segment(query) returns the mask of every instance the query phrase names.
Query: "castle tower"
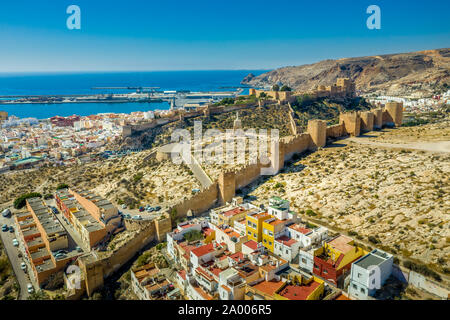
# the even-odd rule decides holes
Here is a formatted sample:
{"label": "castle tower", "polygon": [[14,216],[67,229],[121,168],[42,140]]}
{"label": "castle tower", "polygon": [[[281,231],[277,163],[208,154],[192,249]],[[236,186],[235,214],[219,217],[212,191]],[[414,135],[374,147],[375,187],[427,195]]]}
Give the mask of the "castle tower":
{"label": "castle tower", "polygon": [[78,260],[78,264],[84,276],[85,280],[86,291],[89,297],[91,296],[95,290],[104,286],[104,278],[103,267],[100,261],[97,261],[95,257],[91,254],[88,255]]}
{"label": "castle tower", "polygon": [[361,118],[361,131],[365,132],[369,131],[373,131],[374,123],[374,115],[372,112],[368,111],[364,112],[361,112],[360,116]]}
{"label": "castle tower", "polygon": [[383,124],[383,112],[381,108],[377,108],[379,109],[374,109],[370,111],[374,114],[373,128],[376,129],[381,129]]}
{"label": "castle tower", "polygon": [[270,144],[270,158],[271,166],[276,171],[272,174],[275,174],[279,172],[284,166],[284,145],[278,138],[278,141],[276,141],[272,140]]}
{"label": "castle tower", "polygon": [[256,95],[256,90],[254,88],[250,88],[249,91],[249,95]]}
{"label": "castle tower", "polygon": [[308,126],[307,131],[311,137],[313,143],[313,147],[314,149],[324,147],[326,144],[326,121],[320,120],[309,120],[308,122]]}
{"label": "castle tower", "polygon": [[242,129],[241,119],[240,121],[239,116],[239,112],[236,112],[236,119],[234,121],[233,129],[235,130]]}
{"label": "castle tower", "polygon": [[360,134],[361,119],[358,113],[356,112],[350,112],[348,113],[344,113],[340,114],[340,121],[339,119],[340,124],[344,124],[345,132],[350,135],[353,136],[359,136]]}
{"label": "castle tower", "polygon": [[385,112],[386,110],[388,116],[387,119],[388,122],[392,122],[396,127],[400,127],[402,125],[403,117],[403,103],[395,102],[387,102],[385,106]]}
{"label": "castle tower", "polygon": [[221,204],[225,204],[226,202],[230,202],[235,195],[236,181],[235,175],[234,171],[228,170],[224,171],[222,171],[219,176],[218,182],[219,190],[219,201]]}

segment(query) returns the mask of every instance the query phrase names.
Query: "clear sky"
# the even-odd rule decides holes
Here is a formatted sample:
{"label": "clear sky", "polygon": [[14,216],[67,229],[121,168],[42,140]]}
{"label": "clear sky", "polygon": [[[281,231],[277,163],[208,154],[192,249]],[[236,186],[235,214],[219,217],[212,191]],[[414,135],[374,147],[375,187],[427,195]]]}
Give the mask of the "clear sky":
{"label": "clear sky", "polygon": [[[125,0],[121,1],[93,0],[15,0],[0,2],[0,72],[47,71],[130,70],[193,70],[216,69],[270,69],[284,66],[305,64],[327,59],[412,51],[428,49],[450,47],[450,0],[341,0],[337,1],[289,0]],[[369,30],[366,26],[367,6],[377,4],[381,9],[381,30]],[[74,4],[81,8],[81,30],[70,30],[66,27],[67,7]]]}

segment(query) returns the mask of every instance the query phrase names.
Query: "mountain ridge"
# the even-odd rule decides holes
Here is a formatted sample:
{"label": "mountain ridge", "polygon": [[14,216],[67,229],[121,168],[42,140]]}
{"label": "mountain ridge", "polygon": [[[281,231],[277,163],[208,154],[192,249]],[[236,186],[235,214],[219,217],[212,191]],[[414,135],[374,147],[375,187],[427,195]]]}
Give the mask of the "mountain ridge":
{"label": "mountain ridge", "polygon": [[304,92],[313,90],[319,85],[333,85],[337,78],[344,77],[352,79],[356,85],[356,89],[364,93],[374,93],[390,95],[415,95],[419,98],[433,94],[444,86],[450,84],[450,48],[443,48],[405,53],[399,53],[369,56],[322,60],[316,63],[294,66],[282,67],[254,77],[247,76],[242,82],[242,84],[254,86],[270,86],[276,83],[288,85],[295,90]]}

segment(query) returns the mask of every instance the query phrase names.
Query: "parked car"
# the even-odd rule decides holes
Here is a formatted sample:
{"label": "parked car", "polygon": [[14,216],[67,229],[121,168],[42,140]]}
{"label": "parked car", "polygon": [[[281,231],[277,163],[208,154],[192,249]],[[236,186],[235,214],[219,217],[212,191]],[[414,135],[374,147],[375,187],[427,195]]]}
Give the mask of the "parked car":
{"label": "parked car", "polygon": [[156,206],[154,209],[154,211],[160,211],[161,209],[161,207],[160,206]]}
{"label": "parked car", "polygon": [[54,214],[58,214],[59,212],[57,208],[53,207],[51,207],[51,209]]}
{"label": "parked car", "polygon": [[10,209],[6,209],[2,211],[2,216],[5,217],[9,217],[11,213]]}
{"label": "parked car", "polygon": [[134,220],[142,220],[142,216],[138,215],[136,215],[131,218]]}
{"label": "parked car", "polygon": [[26,271],[27,267],[25,263],[23,261],[20,266],[23,271]]}
{"label": "parked car", "polygon": [[2,231],[4,232],[8,231],[8,227],[7,224],[3,224],[2,227]]}
{"label": "parked car", "polygon": [[82,251],[81,247],[77,246],[76,249],[78,252],[82,252],[83,250]]}
{"label": "parked car", "polygon": [[122,209],[126,209],[127,207],[127,205],[126,204],[122,204]]}
{"label": "parked car", "polygon": [[14,232],[14,227],[12,226],[9,227],[9,232],[12,233]]}
{"label": "parked car", "polygon": [[125,213],[124,218],[130,219],[131,217],[131,215],[130,214],[126,214]]}
{"label": "parked car", "polygon": [[19,243],[17,239],[13,239],[12,242],[13,245],[17,247],[19,246]]}
{"label": "parked car", "polygon": [[27,290],[29,294],[30,292],[30,294],[34,292],[34,288],[31,283],[28,283],[27,286]]}
{"label": "parked car", "polygon": [[144,211],[144,207],[140,207],[139,210],[139,212],[143,212]]}

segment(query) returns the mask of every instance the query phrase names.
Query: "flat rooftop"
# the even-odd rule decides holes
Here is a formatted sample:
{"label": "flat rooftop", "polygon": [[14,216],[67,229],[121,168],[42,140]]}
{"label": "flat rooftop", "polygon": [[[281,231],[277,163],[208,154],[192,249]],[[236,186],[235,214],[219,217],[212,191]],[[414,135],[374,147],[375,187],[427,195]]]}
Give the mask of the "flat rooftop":
{"label": "flat rooftop", "polygon": [[328,242],[329,245],[335,249],[338,250],[344,254],[345,254],[355,248],[354,247],[351,243],[353,243],[353,239],[349,237],[344,235],[341,235]]}
{"label": "flat rooftop", "polygon": [[378,266],[391,257],[391,255],[379,250],[375,250],[362,257],[357,261],[354,264],[364,269],[368,269],[371,266]]}

